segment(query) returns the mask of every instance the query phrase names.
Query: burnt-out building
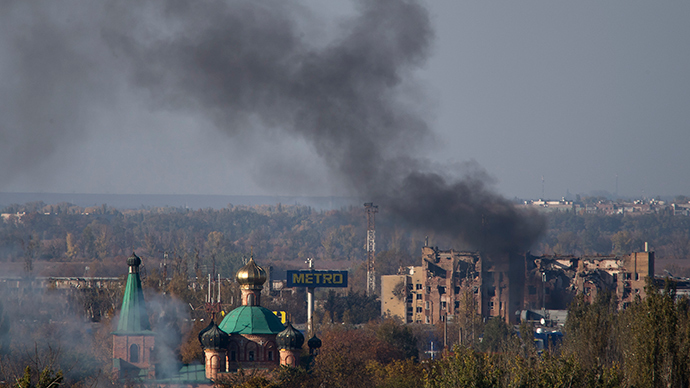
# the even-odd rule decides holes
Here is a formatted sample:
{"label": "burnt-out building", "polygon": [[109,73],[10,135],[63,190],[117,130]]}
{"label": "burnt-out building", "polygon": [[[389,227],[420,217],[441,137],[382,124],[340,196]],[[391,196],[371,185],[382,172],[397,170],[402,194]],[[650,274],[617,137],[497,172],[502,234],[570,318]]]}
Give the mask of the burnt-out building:
{"label": "burnt-out building", "polygon": [[591,302],[600,290],[609,290],[615,293],[620,307],[625,308],[637,295],[644,297],[645,279],[654,275],[654,252],[637,252],[621,256],[534,256],[529,253],[522,255],[490,255],[479,252],[441,250],[436,247],[424,246],[422,250],[421,266],[402,268],[397,275],[381,276],[381,303],[382,315],[395,316],[407,323],[419,323],[432,324],[450,319],[470,308],[483,318],[499,317],[509,323],[519,323],[521,310],[564,310],[576,294],[581,293]]}
{"label": "burnt-out building", "polygon": [[479,252],[441,250],[436,247],[424,246],[422,250],[422,265],[401,269],[400,274],[382,276],[382,315],[398,316],[408,323],[423,323],[432,324],[452,318],[467,308],[475,309],[482,317],[500,317],[510,323],[517,319],[515,312],[522,308],[525,270],[523,257],[490,257]]}
{"label": "burnt-out building", "polygon": [[586,301],[591,302],[601,290],[607,290],[615,293],[620,308],[626,308],[636,296],[645,297],[646,278],[654,278],[654,252],[634,252],[627,255],[587,256],[533,256],[529,254],[525,255],[526,275],[525,309],[566,309],[570,301],[577,294],[582,293]]}

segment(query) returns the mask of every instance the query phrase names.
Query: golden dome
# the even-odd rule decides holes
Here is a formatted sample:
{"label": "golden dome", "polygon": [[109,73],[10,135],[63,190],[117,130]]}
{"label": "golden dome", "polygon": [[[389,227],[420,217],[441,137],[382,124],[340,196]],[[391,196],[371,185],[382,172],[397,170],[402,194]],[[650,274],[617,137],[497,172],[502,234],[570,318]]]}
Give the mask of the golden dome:
{"label": "golden dome", "polygon": [[245,265],[237,272],[236,277],[237,282],[244,288],[261,288],[267,279],[266,271],[261,267],[256,264],[252,256],[249,262]]}

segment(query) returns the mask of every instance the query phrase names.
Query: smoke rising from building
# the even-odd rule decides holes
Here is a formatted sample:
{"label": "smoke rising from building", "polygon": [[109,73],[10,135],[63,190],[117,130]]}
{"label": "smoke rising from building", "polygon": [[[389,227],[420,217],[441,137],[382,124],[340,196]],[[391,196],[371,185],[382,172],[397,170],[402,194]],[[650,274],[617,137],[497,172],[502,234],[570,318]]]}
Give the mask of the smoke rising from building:
{"label": "smoke rising from building", "polygon": [[[428,13],[419,2],[404,0],[356,1],[354,13],[330,28],[327,40],[306,27],[318,19],[298,3],[281,1],[256,2],[250,1],[188,3],[183,1],[123,3],[109,2],[89,8],[73,17],[90,19],[69,24],[69,11],[53,9],[41,12],[36,6],[10,5],[15,14],[25,7],[33,29],[56,29],[39,33],[41,38],[50,36],[53,41],[39,43],[28,37],[28,45],[17,50],[29,59],[46,44],[62,62],[51,61],[52,55],[42,58],[39,69],[25,68],[29,74],[19,80],[28,97],[17,112],[30,112],[1,122],[0,126],[36,130],[27,139],[46,137],[41,149],[78,134],[80,112],[109,96],[105,88],[125,78],[149,109],[180,111],[203,117],[240,144],[247,137],[259,136],[264,139],[298,138],[320,157],[334,181],[354,194],[392,210],[402,221],[464,240],[477,249],[505,251],[529,248],[545,227],[541,218],[521,216],[508,201],[491,191],[484,173],[456,174],[446,166],[433,165],[423,158],[433,146],[433,134],[428,125],[429,113],[420,102],[424,96],[414,77],[430,54],[434,34]],[[273,181],[287,182],[278,174],[265,167],[255,178],[268,187]],[[263,166],[288,165],[290,160],[274,160],[262,152],[256,162]],[[53,110],[69,123],[32,122]],[[17,132],[2,128],[3,135]],[[13,42],[19,45],[24,38],[16,37]]]}

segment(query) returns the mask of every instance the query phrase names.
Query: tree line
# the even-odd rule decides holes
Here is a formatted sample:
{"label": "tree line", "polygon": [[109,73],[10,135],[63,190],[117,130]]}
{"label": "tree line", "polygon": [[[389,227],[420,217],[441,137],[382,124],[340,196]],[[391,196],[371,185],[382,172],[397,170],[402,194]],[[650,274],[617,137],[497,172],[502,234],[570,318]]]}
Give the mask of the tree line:
{"label": "tree line", "polygon": [[[253,206],[229,206],[223,209],[189,209],[168,207],[121,211],[104,205],[85,209],[68,203],[52,205],[35,202],[22,205],[11,205],[0,211],[8,215],[0,225],[0,261],[25,261],[25,270],[29,271],[36,260],[91,263],[92,276],[117,276],[118,270],[109,265],[113,258],[126,257],[134,250],[141,256],[167,261],[169,265],[183,266],[193,274],[201,267],[204,273],[219,272],[230,277],[250,252],[267,261],[302,261],[308,257],[326,260],[364,261],[365,255],[366,218],[362,208],[352,207],[327,211],[317,211],[309,207],[295,205]],[[532,249],[533,254],[589,255],[594,254],[625,254],[643,249],[645,241],[649,243],[659,258],[684,259],[690,256],[690,217],[673,215],[667,212],[634,216],[566,213],[550,213],[546,215],[548,226],[546,233]],[[463,241],[417,229],[412,225],[401,224],[390,218],[382,207],[377,218],[377,250],[378,274],[394,274],[400,265],[417,265],[420,249],[427,237],[432,245],[444,248],[474,249]],[[68,273],[64,276],[84,275],[82,266],[81,273]]]}

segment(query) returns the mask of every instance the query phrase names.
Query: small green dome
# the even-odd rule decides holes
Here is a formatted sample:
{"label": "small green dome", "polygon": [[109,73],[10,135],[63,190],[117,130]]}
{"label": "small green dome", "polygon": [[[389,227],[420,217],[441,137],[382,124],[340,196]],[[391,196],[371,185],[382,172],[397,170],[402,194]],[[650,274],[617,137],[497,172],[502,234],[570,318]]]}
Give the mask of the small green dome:
{"label": "small green dome", "polygon": [[276,336],[276,342],[279,349],[300,349],[304,343],[304,335],[299,331],[294,328],[290,322],[288,322],[287,327]]}
{"label": "small green dome", "polygon": [[131,267],[132,266],[136,266],[138,267],[141,263],[141,259],[133,252],[131,256],[127,259],[127,265]]}
{"label": "small green dome", "polygon": [[260,306],[242,306],[233,310],[225,316],[219,327],[224,332],[230,334],[277,334],[285,329],[279,318],[272,311]]}
{"label": "small green dome", "polygon": [[199,340],[201,344],[204,349],[211,349],[216,350],[223,349],[227,348],[229,341],[229,335],[218,328],[213,319],[208,326],[199,333]]}
{"label": "small green dome", "polygon": [[315,335],[313,335],[308,341],[308,347],[311,349],[317,349],[321,347],[322,345],[322,341]]}

